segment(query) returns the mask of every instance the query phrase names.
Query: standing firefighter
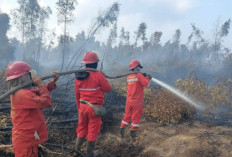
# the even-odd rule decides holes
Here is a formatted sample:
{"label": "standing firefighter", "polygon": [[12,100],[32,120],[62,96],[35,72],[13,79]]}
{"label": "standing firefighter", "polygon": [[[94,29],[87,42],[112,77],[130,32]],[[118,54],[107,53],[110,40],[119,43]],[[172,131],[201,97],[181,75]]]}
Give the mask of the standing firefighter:
{"label": "standing firefighter", "polygon": [[141,75],[140,70],[143,68],[138,60],[131,60],[129,65],[129,69],[133,72],[137,72],[136,74],[132,74],[127,77],[127,85],[128,89],[127,96],[125,111],[124,117],[121,123],[120,132],[120,137],[124,138],[124,134],[126,126],[128,125],[130,121],[132,121],[131,125],[130,134],[130,142],[134,142],[136,138],[136,132],[139,126],[140,120],[142,116],[143,107],[144,93],[144,87],[148,87],[151,77],[150,75],[142,74]]}
{"label": "standing firefighter", "polygon": [[[78,73],[76,74],[75,85],[75,93],[79,118],[78,125],[76,130],[77,134],[76,145],[75,149],[79,151],[83,143],[87,138],[87,155],[88,157],[92,157],[95,144],[95,142],[100,131],[102,123],[101,118],[101,116],[96,115],[96,111],[94,111],[93,107],[101,109],[104,103],[104,96],[103,92],[109,92],[110,88],[110,85],[105,77],[102,72],[88,71],[86,72]],[[90,51],[85,54],[82,61],[82,64],[84,64],[86,68],[90,68],[97,69],[98,61],[99,61],[98,57],[96,53]]]}
{"label": "standing firefighter", "polygon": [[32,89],[32,84],[24,88],[19,90],[10,96],[11,102],[11,117],[13,125],[12,132],[12,138],[13,150],[15,154],[15,157],[38,157],[38,145],[48,140],[47,130],[46,126],[45,119],[41,110],[43,108],[51,107],[51,99],[49,91],[50,91],[56,88],[55,82],[58,80],[58,76],[48,83],[44,85],[40,77],[36,76],[32,77],[31,73],[32,71],[31,67],[26,63],[21,61],[17,61],[9,64],[6,70],[8,86],[9,90],[15,87],[24,83],[32,80],[34,85],[40,88],[36,89]]}

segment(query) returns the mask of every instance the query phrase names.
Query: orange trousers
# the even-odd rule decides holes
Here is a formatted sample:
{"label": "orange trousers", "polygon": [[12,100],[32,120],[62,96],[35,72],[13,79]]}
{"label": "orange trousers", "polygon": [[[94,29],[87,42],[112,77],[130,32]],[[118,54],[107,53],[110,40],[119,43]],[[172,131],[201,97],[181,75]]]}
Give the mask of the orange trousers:
{"label": "orange trousers", "polygon": [[16,149],[18,148],[15,149],[14,147],[14,151],[15,157],[38,157],[38,146],[31,146],[33,147],[24,148]]}
{"label": "orange trousers", "polygon": [[88,142],[89,141],[96,141],[97,139],[97,137],[100,132],[102,123],[101,118],[101,116],[97,116],[94,112],[93,108],[91,106],[84,104],[80,104],[79,114],[79,118],[78,125],[76,130],[77,134],[77,137],[82,138],[86,138]]}
{"label": "orange trousers", "polygon": [[141,116],[142,118],[143,108],[143,104],[139,103],[131,103],[127,102],[125,109],[125,112],[124,117],[121,123],[121,128],[125,128],[129,123],[131,121],[132,121],[131,125],[131,129],[138,129],[140,122]]}

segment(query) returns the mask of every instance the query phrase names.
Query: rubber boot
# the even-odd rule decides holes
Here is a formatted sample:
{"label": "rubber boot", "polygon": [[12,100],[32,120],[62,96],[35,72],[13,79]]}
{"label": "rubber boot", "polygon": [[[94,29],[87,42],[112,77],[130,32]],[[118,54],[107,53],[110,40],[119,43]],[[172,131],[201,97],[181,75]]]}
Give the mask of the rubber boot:
{"label": "rubber boot", "polygon": [[87,157],[94,157],[94,153],[93,153],[95,145],[95,141],[87,141]]}
{"label": "rubber boot", "polygon": [[130,142],[132,143],[136,141],[136,134],[137,130],[130,130]]}
{"label": "rubber boot", "polygon": [[120,128],[120,132],[119,136],[120,138],[124,138],[124,136],[125,128]]}
{"label": "rubber boot", "polygon": [[77,137],[76,139],[75,148],[74,156],[76,157],[78,154],[77,150],[78,151],[81,151],[81,146],[85,140],[85,138],[81,138]]}

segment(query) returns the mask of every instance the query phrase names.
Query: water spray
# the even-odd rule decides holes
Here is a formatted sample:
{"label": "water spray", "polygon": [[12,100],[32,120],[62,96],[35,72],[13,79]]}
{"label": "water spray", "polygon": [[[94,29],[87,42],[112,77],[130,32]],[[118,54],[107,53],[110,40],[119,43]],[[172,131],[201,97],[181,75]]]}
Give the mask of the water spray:
{"label": "water spray", "polygon": [[197,104],[196,102],[192,100],[184,94],[179,91],[176,89],[172,87],[161,81],[154,78],[151,79],[151,80],[156,83],[160,85],[161,86],[174,94],[189,104],[200,110],[204,110],[205,108],[205,106],[201,103],[198,102]]}

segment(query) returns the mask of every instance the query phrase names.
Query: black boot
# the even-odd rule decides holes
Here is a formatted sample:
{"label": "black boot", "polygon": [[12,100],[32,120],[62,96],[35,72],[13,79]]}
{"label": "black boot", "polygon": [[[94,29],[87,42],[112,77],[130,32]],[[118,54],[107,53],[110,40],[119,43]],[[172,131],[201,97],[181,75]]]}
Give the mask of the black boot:
{"label": "black boot", "polygon": [[119,136],[120,138],[124,138],[124,136],[125,128],[120,128],[120,132]]}
{"label": "black boot", "polygon": [[94,157],[94,153],[93,153],[95,145],[95,141],[87,141],[87,157]]}
{"label": "black boot", "polygon": [[136,141],[136,131],[138,130],[130,130],[130,142],[132,143]]}
{"label": "black boot", "polygon": [[77,156],[78,155],[78,151],[82,150],[81,149],[81,146],[85,140],[85,138],[81,138],[77,137],[76,139],[75,148],[74,156]]}

